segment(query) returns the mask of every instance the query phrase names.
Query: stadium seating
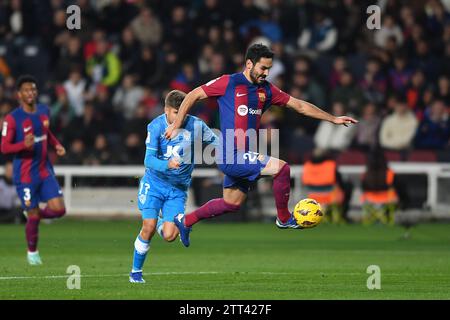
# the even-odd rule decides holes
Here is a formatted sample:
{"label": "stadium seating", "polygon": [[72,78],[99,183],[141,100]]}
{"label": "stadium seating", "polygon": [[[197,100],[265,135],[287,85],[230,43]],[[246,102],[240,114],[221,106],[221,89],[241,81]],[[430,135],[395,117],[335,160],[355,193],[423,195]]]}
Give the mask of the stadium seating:
{"label": "stadium seating", "polygon": [[424,150],[413,150],[408,154],[407,161],[414,162],[437,162],[437,155],[434,151]]}
{"label": "stadium seating", "polygon": [[401,152],[388,150],[384,152],[385,157],[388,162],[394,162],[403,161],[404,159],[403,155],[400,153]]}
{"label": "stadium seating", "polygon": [[336,160],[338,165],[362,165],[366,164],[366,157],[365,153],[362,152],[357,150],[348,150],[339,154]]}

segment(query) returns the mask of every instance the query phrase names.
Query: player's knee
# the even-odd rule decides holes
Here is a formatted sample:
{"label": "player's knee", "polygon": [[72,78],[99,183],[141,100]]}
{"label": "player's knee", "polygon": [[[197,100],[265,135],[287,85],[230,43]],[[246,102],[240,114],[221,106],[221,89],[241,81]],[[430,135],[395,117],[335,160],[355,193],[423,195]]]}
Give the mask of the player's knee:
{"label": "player's knee", "polygon": [[56,218],[57,217],[62,217],[66,214],[66,210],[65,207],[63,207],[57,210],[54,210]]}
{"label": "player's knee", "polygon": [[[229,212],[235,212],[239,211],[242,204],[244,200],[238,199],[232,203],[225,201],[224,202],[225,207],[228,213]],[[239,201],[240,200],[242,201]]]}
{"label": "player's knee", "polygon": [[29,217],[39,217],[40,213],[40,212],[39,208],[32,208],[34,209],[30,209],[26,210],[28,218]]}
{"label": "player's knee", "polygon": [[165,241],[170,242],[174,241],[177,237],[178,233],[178,230],[176,226],[172,223],[165,222],[163,229],[163,237]]}
{"label": "player's knee", "polygon": [[290,167],[288,163],[282,160],[280,160],[279,166],[277,172],[274,176],[275,177],[282,175],[286,175],[290,176]]}
{"label": "player's knee", "polygon": [[283,160],[279,160],[279,170],[280,170],[284,169],[282,168],[286,166],[289,168],[289,164],[285,161]]}
{"label": "player's knee", "polygon": [[173,242],[177,237],[178,233],[177,232],[174,232],[170,233],[167,234],[165,233],[163,234],[164,236],[164,240],[168,242]]}

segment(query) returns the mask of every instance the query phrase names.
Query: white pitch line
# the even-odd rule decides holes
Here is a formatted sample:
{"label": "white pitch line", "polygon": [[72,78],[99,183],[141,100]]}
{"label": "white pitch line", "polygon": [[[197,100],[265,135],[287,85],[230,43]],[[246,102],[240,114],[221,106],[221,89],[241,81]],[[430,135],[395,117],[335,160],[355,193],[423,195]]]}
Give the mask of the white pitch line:
{"label": "white pitch line", "polygon": [[[4,277],[0,277],[0,280],[17,280],[40,279],[54,279],[67,278],[74,275],[70,274],[65,275],[61,275],[41,276],[16,276]],[[189,275],[196,274],[194,275],[201,274],[217,274],[220,272],[154,272],[152,273],[143,273],[143,275]],[[93,277],[126,277],[130,274],[117,274],[95,275],[85,275],[81,274],[80,277],[86,278]]]}
{"label": "white pitch line", "polygon": [[[259,275],[304,275],[304,273],[298,272],[228,272],[206,271],[202,271],[198,272],[161,272],[143,273],[143,275],[148,276],[183,275],[205,275],[220,274]],[[0,277],[0,281],[3,280],[19,280],[42,279],[62,279],[67,278],[74,275],[69,274],[65,275],[60,275],[38,276],[18,276]],[[323,272],[316,275],[333,276],[365,276],[366,273],[329,273]],[[87,278],[119,277],[126,277],[130,274],[117,274],[95,275],[85,275],[81,274],[80,277]],[[384,275],[393,276],[418,276],[422,277],[427,276],[427,274],[417,275],[419,274],[401,273],[383,273]],[[450,277],[450,274],[428,274],[428,276],[441,276]]]}

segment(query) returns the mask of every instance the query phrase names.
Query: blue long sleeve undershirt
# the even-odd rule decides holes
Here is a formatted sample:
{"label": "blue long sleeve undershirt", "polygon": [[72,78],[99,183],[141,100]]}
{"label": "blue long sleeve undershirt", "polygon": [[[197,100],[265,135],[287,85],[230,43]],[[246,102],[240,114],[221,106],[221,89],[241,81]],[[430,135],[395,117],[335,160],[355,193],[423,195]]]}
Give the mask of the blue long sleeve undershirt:
{"label": "blue long sleeve undershirt", "polygon": [[168,169],[168,160],[162,160],[157,158],[157,154],[156,150],[151,149],[147,148],[146,151],[144,162],[145,167],[154,169],[155,170],[162,172],[166,172]]}

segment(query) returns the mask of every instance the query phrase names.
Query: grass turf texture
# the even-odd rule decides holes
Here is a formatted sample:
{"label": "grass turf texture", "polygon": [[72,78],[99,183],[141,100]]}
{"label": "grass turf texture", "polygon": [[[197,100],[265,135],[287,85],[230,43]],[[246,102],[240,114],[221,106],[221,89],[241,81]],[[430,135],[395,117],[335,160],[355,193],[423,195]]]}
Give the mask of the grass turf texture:
{"label": "grass turf texture", "polygon": [[[412,231],[409,239],[403,239],[404,228],[377,225],[365,227],[359,225],[337,226],[324,224],[310,230],[278,230],[274,224],[220,224],[202,223],[196,226],[191,235],[191,247],[185,249],[178,240],[172,243],[165,243],[156,234],[144,268],[146,285],[130,284],[128,280],[134,240],[140,226],[140,221],[133,220],[119,221],[88,221],[65,219],[48,225],[41,222],[40,253],[45,265],[32,267],[26,264],[24,225],[0,225],[0,299],[450,299],[450,224],[428,224],[416,226]],[[68,275],[65,271],[69,265],[78,265],[81,269],[81,290],[68,290],[66,284]],[[368,290],[366,283],[369,275],[366,270],[369,265],[378,265],[381,269],[381,290]]]}

